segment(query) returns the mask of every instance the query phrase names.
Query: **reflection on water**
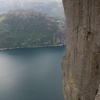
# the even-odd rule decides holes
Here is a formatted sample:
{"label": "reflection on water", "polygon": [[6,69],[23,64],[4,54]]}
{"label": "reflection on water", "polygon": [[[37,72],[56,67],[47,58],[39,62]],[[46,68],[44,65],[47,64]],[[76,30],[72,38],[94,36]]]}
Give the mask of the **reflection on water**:
{"label": "reflection on water", "polygon": [[65,52],[65,46],[61,46],[63,47],[52,47],[44,48],[26,49],[22,49],[10,50],[0,51],[0,100],[63,100],[62,86],[61,77],[62,79],[61,72],[61,61],[63,56]]}

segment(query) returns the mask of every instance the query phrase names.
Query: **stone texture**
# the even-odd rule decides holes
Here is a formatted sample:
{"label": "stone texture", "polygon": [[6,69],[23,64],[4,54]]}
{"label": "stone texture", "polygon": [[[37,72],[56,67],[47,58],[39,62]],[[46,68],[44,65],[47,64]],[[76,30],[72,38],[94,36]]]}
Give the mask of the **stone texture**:
{"label": "stone texture", "polygon": [[100,86],[99,84],[99,89],[97,94],[95,100],[100,100]]}
{"label": "stone texture", "polygon": [[95,95],[96,97],[97,93],[100,81],[100,0],[63,0],[63,3],[66,17],[67,25],[67,38],[66,42],[67,48],[66,53],[63,59],[62,65],[63,77],[63,86],[64,96],[64,100],[95,100]]}

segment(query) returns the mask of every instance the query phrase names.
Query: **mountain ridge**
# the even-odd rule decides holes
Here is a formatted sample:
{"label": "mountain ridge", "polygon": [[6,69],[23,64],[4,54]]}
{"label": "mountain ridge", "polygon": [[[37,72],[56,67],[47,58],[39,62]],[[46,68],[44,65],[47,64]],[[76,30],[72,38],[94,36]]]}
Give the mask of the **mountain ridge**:
{"label": "mountain ridge", "polygon": [[0,15],[0,47],[1,49],[8,48],[21,48],[32,47],[49,46],[57,46],[64,45],[65,43],[65,24],[63,20],[60,20],[54,17],[47,14],[43,13],[40,11],[33,10],[31,9],[26,10],[22,9],[24,10],[13,10],[5,14]]}
{"label": "mountain ridge", "polygon": [[[63,7],[61,2],[57,1],[49,1],[45,0],[47,1],[41,0],[43,1],[29,0],[30,1],[26,0],[12,0],[4,1],[6,0],[1,0],[0,3],[0,11],[1,15],[3,13],[9,12],[11,10],[28,9],[39,10],[50,15],[52,15],[56,17],[61,19],[65,19]],[[57,13],[58,12],[60,13]]]}

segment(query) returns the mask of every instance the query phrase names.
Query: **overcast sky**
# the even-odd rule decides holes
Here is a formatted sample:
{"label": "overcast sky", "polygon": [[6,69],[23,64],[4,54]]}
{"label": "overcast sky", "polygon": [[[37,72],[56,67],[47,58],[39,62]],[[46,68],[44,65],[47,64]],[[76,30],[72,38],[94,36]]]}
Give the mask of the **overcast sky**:
{"label": "overcast sky", "polygon": [[[62,3],[62,0],[19,0],[22,1],[61,1]],[[0,0],[1,1],[20,1],[18,0]]]}

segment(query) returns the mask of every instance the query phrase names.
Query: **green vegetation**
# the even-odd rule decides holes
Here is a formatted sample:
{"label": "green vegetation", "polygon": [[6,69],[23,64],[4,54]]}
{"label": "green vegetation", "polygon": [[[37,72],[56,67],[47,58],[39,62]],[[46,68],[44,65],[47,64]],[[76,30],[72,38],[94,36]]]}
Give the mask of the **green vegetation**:
{"label": "green vegetation", "polygon": [[64,36],[65,38],[65,32],[62,31],[65,31],[65,28],[63,28],[64,24],[64,22],[57,19],[41,12],[40,11],[28,10],[18,10],[16,11],[11,11],[5,14],[1,15],[0,16],[0,48],[25,48],[30,47],[43,46],[60,45],[65,43]]}

